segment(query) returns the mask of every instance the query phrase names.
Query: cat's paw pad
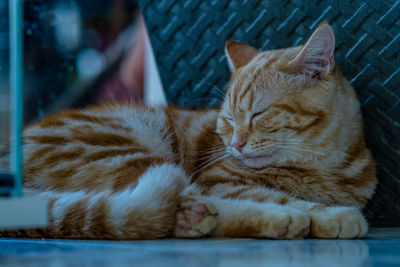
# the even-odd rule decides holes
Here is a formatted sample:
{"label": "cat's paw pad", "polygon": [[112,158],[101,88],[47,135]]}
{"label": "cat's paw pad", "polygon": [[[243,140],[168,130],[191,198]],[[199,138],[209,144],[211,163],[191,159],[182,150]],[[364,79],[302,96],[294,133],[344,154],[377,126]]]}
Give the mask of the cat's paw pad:
{"label": "cat's paw pad", "polygon": [[326,207],[315,212],[311,212],[311,236],[315,237],[324,238],[354,238],[361,237],[365,236],[368,230],[368,226],[367,222],[361,212],[357,208],[351,207]]}
{"label": "cat's paw pad", "polygon": [[265,220],[267,223],[263,235],[265,237],[285,239],[301,239],[309,234],[310,226],[310,216],[306,213],[302,211],[295,209],[288,208],[284,209],[280,208],[282,209],[278,213],[268,215]]}
{"label": "cat's paw pad", "polygon": [[179,204],[176,216],[175,236],[185,238],[193,238],[205,236],[209,234],[213,230],[214,230],[217,224],[217,217],[218,213],[216,209],[212,204],[208,203],[203,203],[198,201],[194,199],[189,198],[181,201]]}

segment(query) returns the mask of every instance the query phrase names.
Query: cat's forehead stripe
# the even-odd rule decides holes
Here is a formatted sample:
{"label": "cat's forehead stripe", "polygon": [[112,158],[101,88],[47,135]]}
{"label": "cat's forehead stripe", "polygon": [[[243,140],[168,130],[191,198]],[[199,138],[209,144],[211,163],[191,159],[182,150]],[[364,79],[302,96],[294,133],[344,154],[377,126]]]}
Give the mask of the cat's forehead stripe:
{"label": "cat's forehead stripe", "polygon": [[249,99],[247,102],[248,106],[247,104],[247,109],[250,110],[253,102],[254,100],[254,92],[252,92],[254,91],[250,92]]}
{"label": "cat's forehead stripe", "polygon": [[[234,80],[232,85],[231,86],[232,89],[230,93],[229,104],[233,106],[233,107],[236,106],[236,99],[237,101],[236,91],[240,92],[242,90],[232,90],[235,88],[241,87],[241,88],[250,84],[253,80],[253,74],[257,71],[257,67],[260,63],[259,61],[257,65],[251,64],[244,66],[242,71],[249,74],[245,75],[245,79],[236,79]],[[258,58],[263,58],[267,59],[267,55],[263,53],[256,56],[256,57],[253,61],[260,59]]]}
{"label": "cat's forehead stripe", "polygon": [[[232,92],[230,100],[232,107],[237,106],[237,100],[241,101],[246,94],[251,90],[253,83],[257,76],[261,73],[263,69],[267,68],[270,64],[276,60],[271,53],[261,53],[253,60],[253,64],[250,64],[244,67],[243,71],[250,72],[246,77],[242,83],[241,82],[240,90],[232,90]],[[238,84],[234,83],[232,87],[233,88]]]}

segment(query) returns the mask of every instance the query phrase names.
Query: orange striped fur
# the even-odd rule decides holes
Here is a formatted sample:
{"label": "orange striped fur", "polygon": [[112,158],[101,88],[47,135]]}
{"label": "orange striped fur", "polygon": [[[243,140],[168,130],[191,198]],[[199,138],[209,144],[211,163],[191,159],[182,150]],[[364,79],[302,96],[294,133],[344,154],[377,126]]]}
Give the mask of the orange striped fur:
{"label": "orange striped fur", "polygon": [[232,77],[221,109],[194,111],[171,107],[152,107],[118,104],[79,110],[70,110],[51,116],[28,128],[24,131],[25,185],[26,194],[35,194],[50,199],[50,225],[47,229],[7,232],[2,235],[67,238],[124,239],[150,239],[168,237],[200,237],[204,236],[227,237],[301,238],[310,236],[320,238],[352,238],[365,236],[368,226],[360,210],[373,195],[376,182],[374,160],[365,145],[359,103],[353,89],[334,63],[333,55],[334,39],[330,26],[324,22],[313,34],[305,46],[262,52],[240,43],[227,42],[226,51],[232,71]]}

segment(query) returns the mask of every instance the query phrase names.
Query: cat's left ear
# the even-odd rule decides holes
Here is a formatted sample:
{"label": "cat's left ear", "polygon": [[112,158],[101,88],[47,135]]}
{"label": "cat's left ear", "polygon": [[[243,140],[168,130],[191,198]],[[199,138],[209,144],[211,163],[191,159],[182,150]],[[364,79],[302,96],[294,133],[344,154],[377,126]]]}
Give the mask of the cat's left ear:
{"label": "cat's left ear", "polygon": [[309,75],[313,79],[321,79],[326,75],[333,69],[334,65],[334,59],[333,55],[335,44],[334,34],[332,29],[328,23],[324,22],[316,29],[307,42],[295,58],[288,63],[286,70],[292,73],[301,73]]}
{"label": "cat's left ear", "polygon": [[259,52],[258,50],[248,45],[234,41],[226,41],[225,48],[225,52],[228,59],[228,62],[230,69],[232,72],[237,69],[245,65],[251,61]]}

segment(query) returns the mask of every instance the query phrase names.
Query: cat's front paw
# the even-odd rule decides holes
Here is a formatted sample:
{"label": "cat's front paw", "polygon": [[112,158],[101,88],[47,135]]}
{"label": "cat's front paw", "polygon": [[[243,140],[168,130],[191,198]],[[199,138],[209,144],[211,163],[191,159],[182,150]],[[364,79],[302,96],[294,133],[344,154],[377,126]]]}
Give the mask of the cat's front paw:
{"label": "cat's front paw", "polygon": [[300,239],[308,235],[310,230],[310,216],[306,213],[300,210],[287,207],[280,207],[275,213],[269,214],[265,220],[267,223],[262,235],[264,237],[274,238],[295,239]]}
{"label": "cat's front paw", "polygon": [[310,235],[314,237],[323,238],[356,238],[365,236],[368,230],[368,226],[367,222],[361,212],[357,208],[351,207],[325,207],[314,211],[310,212],[311,218],[311,231]]}
{"label": "cat's front paw", "polygon": [[198,200],[191,198],[184,198],[179,204],[176,216],[175,237],[186,238],[193,238],[205,236],[209,235],[212,230],[214,230],[217,225],[217,217],[218,213],[215,207],[210,203],[204,203]]}

